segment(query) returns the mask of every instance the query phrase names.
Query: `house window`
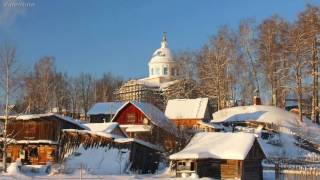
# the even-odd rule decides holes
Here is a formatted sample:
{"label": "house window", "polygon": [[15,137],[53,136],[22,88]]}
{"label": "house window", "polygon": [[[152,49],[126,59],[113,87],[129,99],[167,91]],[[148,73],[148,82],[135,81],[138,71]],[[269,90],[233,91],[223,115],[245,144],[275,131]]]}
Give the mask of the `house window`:
{"label": "house window", "polygon": [[193,171],[195,170],[195,164],[196,163],[192,162],[190,164],[190,170]]}
{"label": "house window", "polygon": [[146,125],[148,125],[148,119],[146,118],[143,119],[143,124]]}
{"label": "house window", "polygon": [[163,68],[163,73],[164,75],[168,75],[168,68],[166,67]]}
{"label": "house window", "polygon": [[127,114],[127,122],[130,123],[135,123],[136,121],[136,117],[134,113],[131,113]]}

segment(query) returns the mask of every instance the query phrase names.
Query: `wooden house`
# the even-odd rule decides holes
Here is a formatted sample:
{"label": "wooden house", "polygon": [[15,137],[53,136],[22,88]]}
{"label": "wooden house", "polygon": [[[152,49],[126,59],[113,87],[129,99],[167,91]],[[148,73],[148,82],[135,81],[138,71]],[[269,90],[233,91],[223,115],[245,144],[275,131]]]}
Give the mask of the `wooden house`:
{"label": "wooden house", "polygon": [[263,180],[263,170],[261,162],[265,157],[264,153],[254,135],[247,133],[230,133],[208,132],[210,133],[203,132],[195,135],[184,149],[177,153],[171,155],[170,159],[172,162],[172,168],[176,173],[176,177],[198,176],[201,177],[212,177],[216,179],[231,179],[254,180]]}
{"label": "wooden house", "polygon": [[112,122],[116,122],[120,124],[120,126],[129,136],[129,137],[138,139],[158,145],[162,145],[166,150],[172,149],[175,145],[176,140],[178,133],[176,126],[165,116],[163,112],[153,105],[148,103],[144,103],[132,101],[129,101],[122,106],[115,115],[112,120]]}
{"label": "wooden house", "polygon": [[20,158],[24,164],[45,164],[48,162],[56,162],[59,151],[59,142],[60,134],[62,129],[86,129],[86,127],[79,123],[79,122],[67,117],[62,116],[55,114],[50,113],[48,114],[25,115],[15,116],[11,116],[8,125],[8,134],[12,134],[10,143],[7,149],[7,154],[9,162],[13,162]]}
{"label": "wooden house", "polygon": [[206,122],[210,120],[211,119],[208,104],[208,98],[198,98],[196,99],[175,99],[169,100],[166,107],[165,114],[179,129],[186,129],[190,130],[194,129],[198,129],[199,123],[200,122]]}
{"label": "wooden house", "polygon": [[117,111],[124,103],[122,102],[100,102],[102,103],[98,103],[94,104],[88,112],[89,120],[90,123],[101,123],[110,122],[114,115]]}
{"label": "wooden house", "polygon": [[[118,124],[119,123],[104,123],[86,124],[91,130],[83,130],[69,129],[63,130],[61,137],[60,143],[63,144],[59,158],[61,162],[66,160],[70,154],[76,152],[83,147],[83,148],[80,154],[72,158],[77,158],[84,163],[83,165],[91,169],[101,168],[104,172],[108,172],[109,166],[95,167],[91,167],[93,162],[87,162],[81,158],[87,154],[91,155],[95,152],[95,156],[99,156],[98,150],[103,150],[104,156],[99,159],[99,164],[103,164],[105,160],[107,165],[113,164],[111,169],[113,168],[112,173],[115,174],[114,167],[119,164],[123,164],[123,167],[120,166],[120,174],[124,172],[124,170],[129,170],[134,172],[143,174],[148,173],[154,173],[157,169],[163,150],[157,146],[144,141],[132,138],[128,138],[126,134],[121,129]],[[122,153],[128,153],[128,159],[121,159],[129,162],[125,163],[119,162],[119,159],[115,160],[111,157],[107,157],[110,153],[114,156],[118,156]],[[98,157],[92,157],[93,160]]]}

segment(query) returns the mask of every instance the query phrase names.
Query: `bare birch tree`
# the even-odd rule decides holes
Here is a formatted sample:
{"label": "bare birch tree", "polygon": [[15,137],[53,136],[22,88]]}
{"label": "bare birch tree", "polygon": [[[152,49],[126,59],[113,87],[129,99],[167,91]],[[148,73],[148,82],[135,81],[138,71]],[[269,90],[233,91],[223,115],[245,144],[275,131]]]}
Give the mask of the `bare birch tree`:
{"label": "bare birch tree", "polygon": [[299,14],[299,21],[297,22],[306,34],[308,34],[308,43],[306,44],[311,51],[310,64],[310,72],[312,79],[312,108],[311,119],[315,122],[319,122],[319,114],[318,105],[319,101],[318,99],[319,83],[318,85],[319,77],[318,79],[319,73],[319,69],[318,71],[319,64],[319,60],[317,56],[318,51],[317,50],[317,35],[320,35],[320,11],[319,7],[308,5],[306,10]]}
{"label": "bare birch tree", "polygon": [[11,108],[10,104],[11,102],[12,104],[15,91],[16,91],[20,84],[19,82],[19,78],[18,74],[20,74],[17,60],[16,55],[16,48],[11,46],[7,44],[5,44],[0,50],[0,86],[2,91],[4,95],[3,94],[5,104],[4,105],[4,121],[2,135],[2,139],[1,144],[2,142],[3,168],[4,172],[8,171],[7,170],[7,154],[6,152],[8,144],[10,143],[12,134],[9,134],[7,128],[9,123],[9,119],[11,112]]}

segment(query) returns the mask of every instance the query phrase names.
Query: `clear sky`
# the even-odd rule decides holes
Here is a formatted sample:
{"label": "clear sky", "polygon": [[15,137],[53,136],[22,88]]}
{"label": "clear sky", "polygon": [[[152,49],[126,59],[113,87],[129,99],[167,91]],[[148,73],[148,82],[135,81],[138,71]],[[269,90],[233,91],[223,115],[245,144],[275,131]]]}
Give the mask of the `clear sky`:
{"label": "clear sky", "polygon": [[[28,68],[32,68],[34,63],[41,57],[47,55],[55,57],[58,70],[65,71],[72,75],[76,75],[81,72],[88,72],[98,77],[103,73],[110,71],[125,78],[143,77],[147,75],[147,63],[154,50],[160,46],[162,32],[167,31],[169,46],[175,53],[186,49],[197,50],[204,44],[210,35],[214,34],[219,27],[226,25],[236,28],[240,20],[247,18],[255,18],[258,22],[276,13],[289,21],[294,21],[298,12],[302,11],[307,3],[320,5],[320,0],[187,0],[66,0],[0,0],[0,41],[9,41],[18,46],[18,59]],[[15,1],[25,4],[11,5],[6,4]]]}

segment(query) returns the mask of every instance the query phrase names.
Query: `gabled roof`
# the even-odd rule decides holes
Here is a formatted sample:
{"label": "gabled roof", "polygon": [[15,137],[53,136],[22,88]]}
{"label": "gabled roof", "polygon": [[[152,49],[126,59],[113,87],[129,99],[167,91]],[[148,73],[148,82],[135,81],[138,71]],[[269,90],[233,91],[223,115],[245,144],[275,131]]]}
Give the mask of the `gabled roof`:
{"label": "gabled roof", "polygon": [[175,99],[169,100],[166,107],[165,114],[169,119],[201,119],[205,118],[205,115],[208,104],[208,98],[198,98],[196,99]]}
{"label": "gabled roof", "polygon": [[111,121],[112,122],[116,119],[118,115],[121,111],[124,108],[128,105],[131,104],[141,111],[153,124],[171,133],[172,134],[176,135],[178,131],[175,125],[165,116],[163,112],[153,105],[152,104],[139,102],[134,101],[130,101],[126,103],[120,108]]}
{"label": "gabled roof", "polygon": [[88,112],[87,114],[89,115],[106,114],[115,114],[120,107],[125,103],[123,102],[102,102],[94,104]]}
{"label": "gabled roof", "polygon": [[249,152],[253,145],[255,140],[255,135],[248,133],[229,133],[207,132],[201,132],[203,133],[198,133],[193,137],[189,143],[184,149],[177,153],[171,155],[170,158],[171,160],[186,159],[205,159],[209,158],[216,159],[225,159],[244,160]]}
{"label": "gabled roof", "polygon": [[127,137],[127,134],[123,131],[122,130],[119,126],[120,125],[116,122],[110,122],[108,123],[88,123],[84,124],[90,131],[95,132],[103,132],[109,134],[111,134],[114,129],[118,127],[121,130],[125,137]]}
{"label": "gabled roof", "polygon": [[[48,113],[44,114],[37,114],[19,115],[12,116],[8,117],[11,119],[11,118],[15,120],[22,120],[26,121],[31,120],[40,120],[42,118],[47,118],[54,117],[70,123],[78,126],[84,129],[88,129],[87,127],[82,124],[81,124],[79,120],[76,120],[70,117],[58,115],[58,114],[51,113]],[[0,119],[4,119],[4,116],[0,116]]]}

